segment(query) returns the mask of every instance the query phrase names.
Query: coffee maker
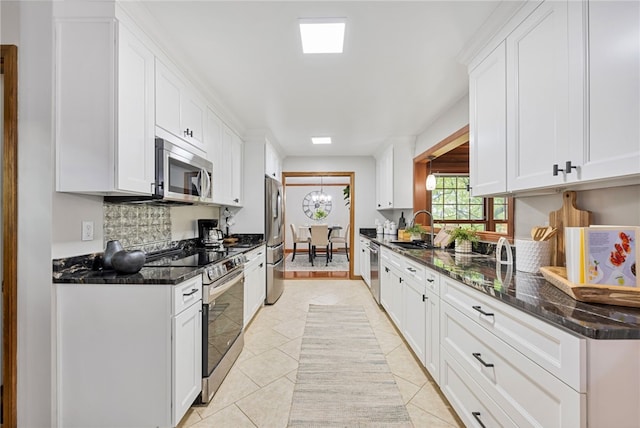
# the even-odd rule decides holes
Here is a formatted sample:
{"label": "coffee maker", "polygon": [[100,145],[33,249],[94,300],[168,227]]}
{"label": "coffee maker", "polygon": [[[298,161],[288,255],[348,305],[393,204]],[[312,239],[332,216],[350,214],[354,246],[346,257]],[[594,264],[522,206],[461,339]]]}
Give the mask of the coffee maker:
{"label": "coffee maker", "polygon": [[208,249],[222,251],[224,250],[223,241],[224,236],[222,231],[218,227],[218,219],[198,219],[198,226],[199,240],[202,246]]}

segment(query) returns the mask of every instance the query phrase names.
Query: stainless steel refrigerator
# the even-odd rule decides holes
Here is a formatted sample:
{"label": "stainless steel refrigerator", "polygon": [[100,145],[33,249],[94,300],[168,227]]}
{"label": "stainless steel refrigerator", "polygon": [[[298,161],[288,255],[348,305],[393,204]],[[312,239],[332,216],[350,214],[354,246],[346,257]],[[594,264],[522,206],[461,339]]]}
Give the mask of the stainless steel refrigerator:
{"label": "stainless steel refrigerator", "polygon": [[274,304],[282,294],[284,287],[284,223],[283,200],[283,191],[282,184],[271,177],[265,176],[265,234],[267,253],[266,286],[266,304]]}

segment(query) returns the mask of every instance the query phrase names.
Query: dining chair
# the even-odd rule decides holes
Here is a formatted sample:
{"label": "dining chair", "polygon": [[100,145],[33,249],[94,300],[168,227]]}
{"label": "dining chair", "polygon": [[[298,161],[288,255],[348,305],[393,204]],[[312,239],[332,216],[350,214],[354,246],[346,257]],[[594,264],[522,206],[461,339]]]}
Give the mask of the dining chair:
{"label": "dining chair", "polygon": [[308,244],[309,248],[309,253],[311,250],[311,239],[308,237],[303,238],[298,236],[296,227],[292,222],[290,225],[292,231],[293,245],[293,253],[291,261],[294,261],[296,255],[297,245],[299,243],[304,243]]}
{"label": "dining chair", "polygon": [[340,244],[344,244],[345,248],[345,253],[349,262],[349,250],[348,246],[349,236],[349,232],[350,224],[347,224],[344,235],[333,236],[332,232],[330,239],[330,245],[331,259],[333,255],[333,243]]}
{"label": "dining chair", "polygon": [[313,225],[310,227],[311,231],[310,246],[311,244],[310,259],[312,266],[314,266],[314,260],[316,253],[317,247],[325,247],[326,255],[326,261],[325,266],[329,265],[328,264],[330,253],[329,248],[328,225],[324,224],[325,225]]}

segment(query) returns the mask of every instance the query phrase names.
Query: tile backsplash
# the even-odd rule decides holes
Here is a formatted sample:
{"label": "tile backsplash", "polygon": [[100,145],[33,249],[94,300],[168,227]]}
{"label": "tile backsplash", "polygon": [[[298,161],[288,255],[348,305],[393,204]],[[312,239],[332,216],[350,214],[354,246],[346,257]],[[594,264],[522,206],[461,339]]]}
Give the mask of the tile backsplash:
{"label": "tile backsplash", "polygon": [[169,206],[148,204],[118,204],[104,203],[104,245],[111,240],[119,240],[124,248],[129,250],[138,249],[148,252],[171,248],[171,212]]}

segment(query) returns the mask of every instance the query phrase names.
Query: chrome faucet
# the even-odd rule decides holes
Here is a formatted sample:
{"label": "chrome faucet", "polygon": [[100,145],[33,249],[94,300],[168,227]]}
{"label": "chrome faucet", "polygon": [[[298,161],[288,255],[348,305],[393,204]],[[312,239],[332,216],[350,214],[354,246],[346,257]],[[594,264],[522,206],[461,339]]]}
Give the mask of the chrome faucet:
{"label": "chrome faucet", "polygon": [[430,240],[431,238],[430,244],[432,248],[435,248],[434,239],[434,235],[433,231],[434,227],[433,217],[432,213],[426,210],[419,210],[414,213],[409,225],[409,227],[413,227],[414,226],[417,215],[422,214],[428,214],[430,218]]}

